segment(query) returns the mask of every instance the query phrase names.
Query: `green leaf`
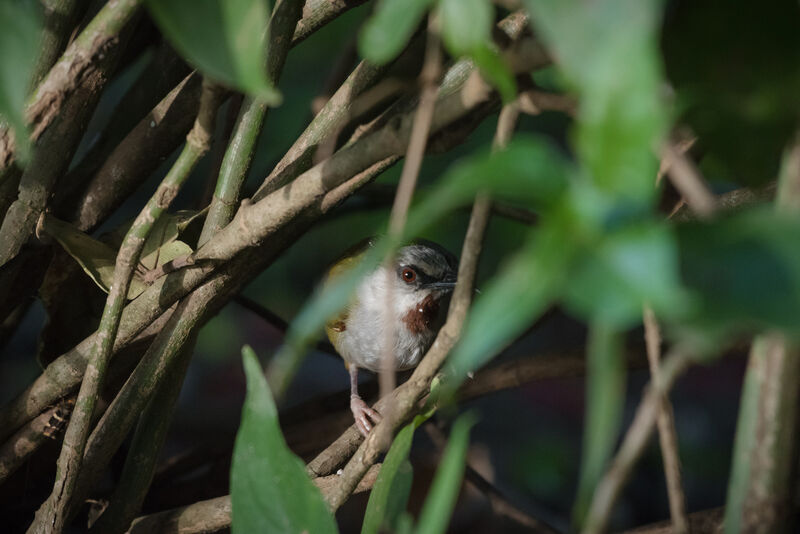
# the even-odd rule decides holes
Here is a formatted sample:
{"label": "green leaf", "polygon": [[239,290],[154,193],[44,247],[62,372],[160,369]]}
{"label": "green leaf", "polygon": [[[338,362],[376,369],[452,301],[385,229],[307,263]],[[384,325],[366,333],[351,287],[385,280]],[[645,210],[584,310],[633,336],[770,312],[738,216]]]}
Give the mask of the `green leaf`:
{"label": "green leaf", "polygon": [[595,489],[602,476],[613,453],[618,436],[624,405],[625,381],[625,368],[622,347],[622,339],[619,332],[600,321],[591,324],[587,349],[587,360],[588,364],[586,406],[580,479],[574,513],[575,523],[581,527]]}
{"label": "green leaf", "polygon": [[26,96],[38,53],[41,29],[41,23],[36,3],[9,0],[0,3],[0,78],[0,127],[4,121],[13,129],[18,158],[25,163],[29,155],[30,145],[24,113]]}
{"label": "green leaf", "polygon": [[470,428],[474,423],[474,418],[469,414],[464,414],[459,417],[453,425],[450,438],[444,452],[426,500],[420,513],[418,525],[416,530],[416,534],[443,534],[447,529],[455,502],[459,492],[464,473]]}
{"label": "green leaf", "polygon": [[463,331],[462,338],[448,358],[446,365],[448,377],[445,397],[450,397],[465,378],[469,372],[474,371],[494,357],[528,327],[558,296],[564,287],[573,256],[570,234],[563,227],[550,224],[542,227],[532,235],[529,241],[504,269],[495,276],[476,299]]}
{"label": "green leaf", "polygon": [[185,58],[210,78],[262,99],[272,106],[280,104],[282,97],[267,78],[265,67],[266,48],[270,8],[267,0],[146,0],[149,10],[162,32]]}
{"label": "green leaf", "polygon": [[426,420],[428,416],[417,416],[412,423],[405,426],[396,436],[383,462],[368,502],[362,527],[362,534],[377,534],[381,529],[396,530],[398,521],[405,510],[410,492],[413,476],[413,472],[408,457],[412,442],[415,429]]}
{"label": "green leaf", "polygon": [[[43,224],[43,230],[50,235],[80,264],[82,268],[103,291],[108,293],[113,280],[117,251],[106,243],[95,239],[82,232],[72,225],[46,214]],[[159,234],[153,231],[146,242],[139,262],[147,269],[153,269],[175,259],[192,253],[192,248],[184,242],[176,240],[178,234],[167,230],[171,227],[167,221],[159,226],[160,220],[168,221],[170,217],[162,217],[155,223],[154,227],[165,230]],[[134,273],[126,299],[134,299],[146,290],[148,286]]]}
{"label": "green leaf", "polygon": [[684,326],[698,331],[720,329],[737,330],[740,334],[742,329],[755,330],[774,328],[797,334],[800,309],[800,221],[797,217],[764,209],[752,209],[707,223],[698,222],[681,225],[677,228],[682,278],[686,287],[694,293],[696,306],[692,314],[686,316]]}
{"label": "green leaf", "polygon": [[365,59],[378,65],[385,64],[394,59],[405,47],[416,30],[420,22],[434,0],[380,0],[373,14],[365,23],[361,31],[358,45],[360,55]]}
{"label": "green leaf", "polygon": [[557,64],[580,95],[580,107],[575,136],[576,150],[596,185],[626,202],[641,207],[650,207],[655,200],[656,190],[653,185],[658,163],[653,151],[659,145],[667,127],[666,105],[660,99],[662,83],[658,47],[658,33],[662,3],[657,0],[610,0],[599,2],[592,0],[524,0],[537,31],[553,53]]}
{"label": "green leaf", "polygon": [[622,328],[631,326],[640,322],[642,310],[645,303],[653,307],[661,318],[675,317],[686,311],[686,295],[680,285],[678,252],[675,238],[665,225],[643,222],[612,231],[599,236],[588,243],[570,278],[570,282],[566,288],[565,301],[572,310],[585,317]]}
{"label": "green leaf", "polygon": [[247,380],[247,394],[244,405],[241,424],[235,442],[231,472],[232,530],[236,534],[247,534],[260,532],[313,533],[326,533],[337,532],[336,524],[319,491],[307,476],[303,462],[288,449],[280,430],[277,411],[268,386],[255,353],[248,345],[242,348],[244,368]]}
{"label": "green leaf", "polygon": [[483,45],[476,48],[472,51],[471,56],[479,70],[483,78],[491,84],[500,93],[503,103],[508,103],[514,100],[517,94],[517,89],[516,82],[511,71],[496,51],[487,45]]}
{"label": "green leaf", "polygon": [[439,10],[442,40],[450,53],[456,57],[470,54],[479,47],[484,46],[490,42],[491,30],[494,19],[494,12],[493,5],[487,0],[439,0],[438,6]]}

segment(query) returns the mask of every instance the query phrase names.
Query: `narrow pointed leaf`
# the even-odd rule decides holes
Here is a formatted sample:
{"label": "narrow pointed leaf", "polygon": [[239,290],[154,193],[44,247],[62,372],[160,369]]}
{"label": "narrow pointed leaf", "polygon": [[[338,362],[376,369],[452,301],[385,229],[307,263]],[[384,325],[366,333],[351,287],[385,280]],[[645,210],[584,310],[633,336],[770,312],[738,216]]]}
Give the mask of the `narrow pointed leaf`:
{"label": "narrow pointed leaf", "polygon": [[267,33],[270,14],[270,4],[265,0],[147,0],[147,7],[161,30],[180,53],[192,64],[210,78],[262,99],[271,105],[278,105],[281,100],[280,95],[267,78],[265,67]]}
{"label": "narrow pointed leaf", "polygon": [[469,414],[464,414],[459,417],[453,425],[449,440],[444,452],[426,500],[420,513],[419,522],[416,530],[416,534],[441,534],[446,532],[450,519],[461,485],[465,468],[467,451],[469,443],[469,433],[475,419]]}
{"label": "narrow pointed leaf", "polygon": [[278,413],[257,357],[250,347],[246,346],[242,350],[244,367],[247,380],[247,393],[240,426],[235,443],[231,473],[232,523],[233,534],[247,534],[259,532],[314,533],[330,533],[337,532],[336,522],[327,508],[319,491],[307,476],[303,462],[289,450],[283,437],[278,422]]}
{"label": "narrow pointed leaf", "polygon": [[36,9],[36,3],[10,0],[0,1],[0,76],[0,127],[5,123],[13,129],[18,158],[22,161],[27,160],[30,145],[24,113],[25,104],[28,88],[38,52],[41,27],[40,18]]}
{"label": "narrow pointed leaf", "polygon": [[434,0],[380,0],[373,15],[365,22],[360,35],[358,47],[360,55],[365,59],[379,65],[387,63],[393,59],[403,50],[416,30]]}

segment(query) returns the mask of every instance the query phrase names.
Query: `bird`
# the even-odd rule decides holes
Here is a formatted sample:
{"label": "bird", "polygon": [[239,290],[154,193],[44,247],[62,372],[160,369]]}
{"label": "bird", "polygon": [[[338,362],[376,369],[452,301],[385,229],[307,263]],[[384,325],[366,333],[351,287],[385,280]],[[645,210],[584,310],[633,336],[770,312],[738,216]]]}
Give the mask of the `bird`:
{"label": "bird", "polygon": [[[418,239],[399,249],[390,263],[383,263],[361,281],[347,306],[338,314],[326,322],[325,331],[331,343],[342,358],[349,373],[351,394],[350,405],[356,425],[361,434],[366,437],[374,425],[381,421],[381,415],[364,403],[358,392],[358,370],[364,369],[374,372],[380,372],[387,337],[385,315],[390,312],[387,303],[387,289],[390,293],[392,319],[395,323],[395,342],[393,348],[393,363],[396,371],[406,370],[416,366],[432,344],[444,321],[447,301],[455,286],[457,275],[457,261],[455,256],[439,244],[426,240]],[[347,251],[328,270],[323,281],[323,287],[356,266],[370,247],[374,245],[374,238],[368,238]]]}

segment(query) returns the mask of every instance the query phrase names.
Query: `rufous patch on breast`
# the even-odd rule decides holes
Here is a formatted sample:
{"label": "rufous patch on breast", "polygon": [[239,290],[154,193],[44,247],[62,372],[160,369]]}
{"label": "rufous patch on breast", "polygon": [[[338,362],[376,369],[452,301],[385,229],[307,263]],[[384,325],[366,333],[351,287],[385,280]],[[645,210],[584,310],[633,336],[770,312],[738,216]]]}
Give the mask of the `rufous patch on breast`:
{"label": "rufous patch on breast", "polygon": [[429,294],[424,300],[418,303],[402,317],[402,320],[408,330],[415,335],[419,335],[431,328],[439,312],[439,301]]}

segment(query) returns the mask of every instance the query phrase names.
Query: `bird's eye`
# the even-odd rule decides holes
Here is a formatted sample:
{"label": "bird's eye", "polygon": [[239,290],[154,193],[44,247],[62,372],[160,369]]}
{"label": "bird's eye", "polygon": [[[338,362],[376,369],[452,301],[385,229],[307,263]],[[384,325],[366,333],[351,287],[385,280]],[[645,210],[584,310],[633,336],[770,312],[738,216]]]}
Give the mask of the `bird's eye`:
{"label": "bird's eye", "polygon": [[412,283],[416,280],[417,276],[416,272],[410,268],[404,268],[401,273],[402,279],[407,283]]}

